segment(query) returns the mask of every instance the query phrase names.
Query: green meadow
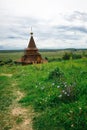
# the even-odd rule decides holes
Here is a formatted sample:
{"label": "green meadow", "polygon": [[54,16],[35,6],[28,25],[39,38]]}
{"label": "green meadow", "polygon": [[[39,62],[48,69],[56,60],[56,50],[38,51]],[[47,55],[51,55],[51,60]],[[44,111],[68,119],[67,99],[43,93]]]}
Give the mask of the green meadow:
{"label": "green meadow", "polygon": [[[49,62],[44,64],[35,64],[24,66],[14,64],[5,64],[2,66],[0,66],[0,130],[21,130],[23,122],[24,124],[25,119],[31,118],[32,129],[30,129],[30,130],[87,130],[87,52],[86,50],[84,51],[75,51],[74,54],[74,58],[67,59],[63,59],[63,55],[65,54],[65,51],[41,52],[41,53],[43,57],[47,57]],[[0,60],[4,61],[10,58],[14,61],[15,60],[23,55],[23,52],[9,52],[7,53],[0,53]],[[18,107],[19,109],[19,105],[21,107],[20,111],[27,110],[27,115],[25,116],[21,111],[17,116],[17,112],[15,117],[13,111],[14,107]],[[25,128],[23,130],[29,130],[29,129],[25,124]],[[22,93],[17,96],[18,91]],[[81,57],[76,57],[76,55],[81,55]],[[70,58],[71,56],[71,52],[67,52],[70,53]],[[27,125],[30,125],[29,122]],[[16,129],[14,129],[15,126]]]}

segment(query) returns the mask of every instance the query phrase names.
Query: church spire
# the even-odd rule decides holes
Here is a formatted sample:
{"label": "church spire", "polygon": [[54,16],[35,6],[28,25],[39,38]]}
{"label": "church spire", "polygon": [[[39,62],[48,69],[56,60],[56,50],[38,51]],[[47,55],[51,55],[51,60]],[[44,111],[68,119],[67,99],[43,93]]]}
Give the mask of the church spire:
{"label": "church spire", "polygon": [[31,30],[30,35],[33,36],[32,28],[31,26]]}
{"label": "church spire", "polygon": [[31,26],[31,30],[30,35],[31,35],[30,40],[28,46],[29,49],[38,50],[35,43],[33,36],[32,28]]}

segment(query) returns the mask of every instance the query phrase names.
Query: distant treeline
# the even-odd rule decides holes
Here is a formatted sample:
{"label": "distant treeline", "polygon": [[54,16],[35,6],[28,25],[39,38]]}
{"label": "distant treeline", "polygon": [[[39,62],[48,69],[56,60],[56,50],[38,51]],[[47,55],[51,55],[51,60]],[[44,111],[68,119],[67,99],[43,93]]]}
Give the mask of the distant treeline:
{"label": "distant treeline", "polygon": [[[83,51],[86,51],[87,49],[87,48],[85,49],[86,48],[82,49],[78,49],[72,48],[67,48],[65,49],[39,49],[40,52],[48,52],[61,51],[66,51],[64,50],[69,51],[79,51],[77,50],[81,51],[79,50]],[[0,50],[1,53],[5,53],[14,52],[24,52],[24,48],[22,51],[22,49],[20,50]]]}
{"label": "distant treeline", "polygon": [[[58,49],[60,50],[56,49],[57,50],[51,49],[46,50],[48,49],[42,49],[38,51],[42,52],[41,53],[42,57],[43,57],[47,60],[49,61],[47,62],[56,62],[54,61],[58,62],[57,61],[69,60],[73,59],[72,60],[76,59],[87,58],[87,49],[60,49],[62,50]],[[2,52],[1,50],[0,57],[0,66],[6,65],[10,65],[19,64],[21,63],[16,62],[18,58],[19,60],[23,54],[24,51],[22,50],[3,50]]]}
{"label": "distant treeline", "polygon": [[11,53],[18,52],[23,52],[25,50],[0,50],[1,53],[6,53],[13,52]]}

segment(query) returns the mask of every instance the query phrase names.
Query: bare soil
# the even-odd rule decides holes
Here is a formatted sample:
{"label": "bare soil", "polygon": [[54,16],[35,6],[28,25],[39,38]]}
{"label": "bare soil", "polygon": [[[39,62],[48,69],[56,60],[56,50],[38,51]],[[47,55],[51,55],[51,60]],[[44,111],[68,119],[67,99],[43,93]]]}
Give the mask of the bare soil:
{"label": "bare soil", "polygon": [[9,74],[1,73],[0,76],[3,76],[12,77],[12,74]]}
{"label": "bare soil", "polygon": [[[24,95],[21,91],[17,90],[14,91],[13,89],[14,92],[16,97],[16,98],[13,102],[11,106],[10,105],[10,109],[11,115],[10,113],[13,123],[11,124],[13,124],[12,128],[9,130],[33,130],[32,125],[32,121],[33,113],[34,113],[31,107],[25,108],[18,103],[19,100],[24,97]],[[15,84],[12,85],[15,86]]]}

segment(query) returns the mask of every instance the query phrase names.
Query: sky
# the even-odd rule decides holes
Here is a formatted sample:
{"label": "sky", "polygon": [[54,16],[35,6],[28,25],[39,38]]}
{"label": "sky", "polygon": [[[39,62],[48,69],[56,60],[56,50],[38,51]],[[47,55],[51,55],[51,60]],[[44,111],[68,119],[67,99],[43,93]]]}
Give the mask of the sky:
{"label": "sky", "polygon": [[8,50],[21,49],[25,49],[28,45],[30,37],[31,27],[34,34],[33,35],[36,45],[39,49],[56,49],[75,48],[87,48],[87,0],[0,0],[0,50],[6,49]]}

